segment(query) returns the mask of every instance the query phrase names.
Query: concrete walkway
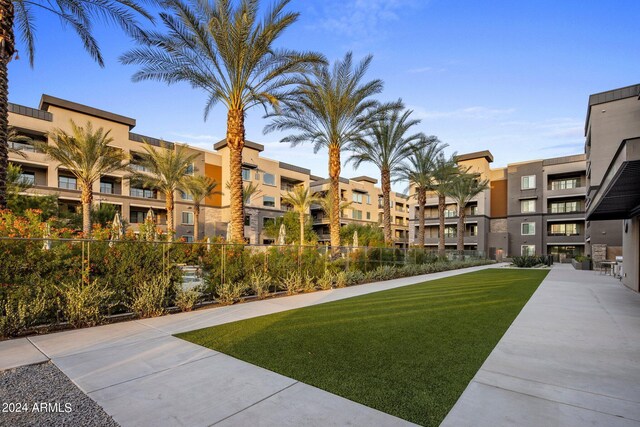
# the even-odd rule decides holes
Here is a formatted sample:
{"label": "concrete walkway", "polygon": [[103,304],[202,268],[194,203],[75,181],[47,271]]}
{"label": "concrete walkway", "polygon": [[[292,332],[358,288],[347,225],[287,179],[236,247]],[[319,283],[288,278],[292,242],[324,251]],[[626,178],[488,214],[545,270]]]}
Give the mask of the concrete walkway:
{"label": "concrete walkway", "polygon": [[364,285],[166,316],[0,342],[0,370],[50,359],[82,390],[93,399],[122,426],[255,426],[344,426],[399,426],[411,424],[403,420],[231,357],[176,338],[172,334],[394,288],[492,267],[484,266]]}
{"label": "concrete walkway", "polygon": [[569,265],[555,265],[551,271],[490,355],[444,421],[442,426],[636,426],[640,426],[640,296],[621,285],[618,280],[590,271],[576,271]]}

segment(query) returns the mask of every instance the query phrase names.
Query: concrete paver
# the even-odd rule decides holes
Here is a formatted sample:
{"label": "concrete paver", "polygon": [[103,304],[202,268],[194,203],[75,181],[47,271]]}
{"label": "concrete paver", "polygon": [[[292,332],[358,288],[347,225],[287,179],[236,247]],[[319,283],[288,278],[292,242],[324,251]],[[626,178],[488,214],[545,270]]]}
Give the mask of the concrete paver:
{"label": "concrete paver", "polygon": [[576,271],[569,265],[560,264],[554,267],[500,341],[443,422],[443,426],[513,425],[522,426],[550,425],[555,426],[640,426],[640,296],[626,288],[615,279],[590,271]]}
{"label": "concrete paver", "polygon": [[46,356],[26,338],[20,338],[0,343],[0,371],[26,365],[44,362],[50,359]]}

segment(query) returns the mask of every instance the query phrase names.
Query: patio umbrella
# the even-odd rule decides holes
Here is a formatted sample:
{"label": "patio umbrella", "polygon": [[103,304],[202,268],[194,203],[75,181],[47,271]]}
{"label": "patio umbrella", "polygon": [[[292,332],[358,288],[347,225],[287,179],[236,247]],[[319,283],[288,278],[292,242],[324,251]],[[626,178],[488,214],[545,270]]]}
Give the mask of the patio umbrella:
{"label": "patio umbrella", "polygon": [[50,225],[51,224],[47,223],[45,225],[45,229],[43,235],[43,237],[48,240],[44,240],[43,245],[43,250],[50,250],[51,248],[51,241],[47,239],[49,238],[51,233]]}
{"label": "patio umbrella", "polygon": [[231,241],[231,230],[230,223],[227,224],[226,237],[225,239],[227,244],[228,243]]}
{"label": "patio umbrella", "polygon": [[358,234],[357,230],[355,230],[353,236],[353,247],[358,247],[359,245],[358,238]]}
{"label": "patio umbrella", "polygon": [[147,213],[145,220],[145,234],[144,238],[149,241],[152,241],[156,239],[155,224],[155,216],[153,210],[150,208]]}
{"label": "patio umbrella", "polygon": [[111,229],[111,233],[109,247],[113,247],[114,243],[112,242],[115,240],[120,240],[123,236],[123,226],[119,212],[116,212],[112,223]]}
{"label": "patio umbrella", "polygon": [[285,245],[286,229],[284,223],[282,223],[280,228],[277,242],[278,245]]}

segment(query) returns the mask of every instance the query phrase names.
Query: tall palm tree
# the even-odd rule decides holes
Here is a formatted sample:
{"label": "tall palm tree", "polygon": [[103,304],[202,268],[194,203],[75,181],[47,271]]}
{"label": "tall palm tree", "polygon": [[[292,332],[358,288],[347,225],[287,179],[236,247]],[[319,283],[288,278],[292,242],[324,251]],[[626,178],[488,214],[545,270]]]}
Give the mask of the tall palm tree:
{"label": "tall palm tree", "polygon": [[194,240],[200,240],[199,225],[200,208],[203,200],[207,197],[209,197],[215,194],[222,194],[218,191],[215,191],[218,185],[216,181],[209,177],[202,175],[195,176],[190,176],[185,180],[184,187],[185,192],[192,197],[194,205]]}
{"label": "tall palm tree", "polygon": [[24,44],[30,64],[33,68],[35,53],[35,29],[34,11],[40,9],[60,18],[63,24],[68,24],[79,36],[85,48],[101,67],[105,65],[101,52],[93,35],[94,24],[98,21],[115,24],[131,36],[141,31],[137,18],[153,19],[141,3],[154,4],[154,0],[88,0],[80,1],[58,0],[0,0],[0,208],[6,207],[6,182],[8,159],[8,64],[17,54],[15,39],[18,32]]}
{"label": "tall palm tree", "polygon": [[81,197],[83,221],[83,234],[88,238],[91,233],[91,207],[93,199],[93,184],[102,176],[125,168],[128,155],[121,150],[109,145],[114,140],[110,135],[110,130],[105,131],[102,127],[94,131],[92,123],[88,120],[85,126],[78,126],[74,121],[70,119],[71,134],[58,128],[54,130],[48,135],[56,145],[50,145],[45,142],[36,142],[36,147],[54,161],[58,162],[74,176],[81,191]]}
{"label": "tall palm tree", "polygon": [[300,233],[300,246],[304,245],[304,241],[305,216],[310,209],[311,205],[319,201],[318,197],[311,193],[309,189],[302,186],[298,186],[292,192],[288,192],[285,196],[282,197],[282,203],[288,204],[292,206],[295,212],[297,212],[299,217]]}
{"label": "tall palm tree", "polygon": [[433,172],[436,160],[441,154],[443,149],[447,147],[447,144],[441,143],[439,139],[435,136],[424,137],[424,141],[411,153],[399,167],[399,178],[409,183],[409,188],[413,187],[414,191],[413,197],[417,200],[418,208],[418,232],[417,241],[419,246],[423,248],[425,245],[425,208],[427,192],[431,190],[434,186],[433,177]]}
{"label": "tall palm tree", "polygon": [[[348,161],[352,161],[356,170],[363,163],[373,163],[381,172],[381,186],[383,198],[383,227],[385,243],[392,244],[390,195],[392,179],[398,178],[402,161],[411,155],[426,138],[422,133],[409,133],[413,127],[419,124],[420,120],[410,118],[412,111],[399,108],[383,113],[364,138],[354,141],[348,148],[354,152]],[[400,100],[398,105],[402,105]]]}
{"label": "tall palm tree", "polygon": [[465,211],[466,207],[471,200],[489,187],[489,180],[479,180],[479,174],[471,173],[464,171],[455,177],[448,186],[448,194],[458,205],[457,243],[457,251],[464,251],[464,241],[465,221],[466,215]]}
{"label": "tall palm tree", "polygon": [[167,232],[169,240],[173,240],[174,226],[174,197],[176,191],[184,190],[186,181],[190,176],[188,172],[194,160],[198,157],[198,153],[189,154],[187,146],[174,144],[173,146],[167,146],[161,141],[162,150],[157,150],[145,141],[144,146],[145,152],[140,154],[141,159],[139,163],[147,172],[133,170],[130,178],[133,183],[139,184],[146,188],[152,188],[163,193],[165,197],[165,205],[167,212]]}
{"label": "tall palm tree", "polygon": [[279,108],[279,102],[288,95],[287,87],[294,81],[293,77],[306,72],[311,64],[324,62],[324,57],[314,53],[300,53],[273,46],[284,30],[297,21],[299,14],[283,11],[290,0],[278,0],[271,9],[265,13],[261,21],[258,16],[259,0],[242,0],[235,7],[232,0],[201,1],[195,0],[168,0],[160,18],[167,29],[167,33],[147,32],[136,38],[140,46],[121,57],[122,63],[141,65],[140,70],[134,74],[133,81],[158,80],[168,84],[186,82],[205,91],[208,95],[205,111],[205,119],[212,108],[220,101],[227,109],[227,123],[226,140],[230,153],[230,185],[231,239],[237,242],[244,242],[244,226],[242,168],[242,153],[245,142],[245,117],[248,110],[257,105]]}
{"label": "tall palm tree", "polygon": [[432,174],[433,178],[430,190],[435,192],[438,198],[439,235],[438,250],[442,256],[445,252],[445,218],[446,198],[448,194],[448,190],[450,185],[460,172],[456,160],[455,153],[449,157],[446,157],[443,152],[434,159]]}
{"label": "tall palm tree", "polygon": [[[316,193],[317,201],[316,201],[320,206],[325,216],[328,216],[331,220],[335,208],[334,205],[334,198],[331,190],[330,190],[323,194]],[[340,200],[339,195],[338,197],[339,203],[337,208],[336,215],[339,221],[341,217],[344,210],[353,204],[353,202]]]}
{"label": "tall palm tree", "polygon": [[398,105],[382,106],[371,97],[383,90],[383,82],[378,79],[362,82],[372,60],[372,56],[367,56],[357,65],[353,64],[352,52],[348,52],[343,59],[336,61],[331,70],[327,64],[315,66],[311,75],[306,75],[297,79],[298,86],[292,95],[292,99],[279,114],[266,115],[273,121],[265,127],[265,132],[278,131],[299,131],[284,138],[280,142],[288,142],[294,147],[308,141],[314,144],[314,153],[325,147],[329,152],[329,174],[333,208],[330,213],[331,246],[336,247],[340,246],[339,199],[339,178],[341,170],[341,151],[353,142],[362,138],[375,122],[381,112]]}

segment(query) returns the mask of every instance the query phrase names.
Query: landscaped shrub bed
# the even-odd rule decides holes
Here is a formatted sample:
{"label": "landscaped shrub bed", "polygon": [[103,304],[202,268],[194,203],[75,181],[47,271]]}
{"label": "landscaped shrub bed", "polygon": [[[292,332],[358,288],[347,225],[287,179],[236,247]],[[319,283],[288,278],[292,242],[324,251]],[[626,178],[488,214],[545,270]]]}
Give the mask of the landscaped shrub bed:
{"label": "landscaped shrub bed", "polygon": [[[0,213],[0,336],[5,337],[41,331],[67,324],[76,327],[96,325],[107,321],[109,316],[129,313],[141,317],[159,316],[174,307],[186,312],[203,303],[231,304],[246,298],[265,298],[277,293],[292,294],[354,285],[484,264],[486,260],[466,257],[456,261],[419,249],[401,250],[393,248],[344,248],[334,253],[324,247],[226,245],[219,241],[195,244],[141,241],[131,234],[118,241],[109,241],[104,233],[94,233],[95,240],[74,240],[59,231],[45,234],[46,224],[39,221],[36,212],[26,219]],[[182,265],[195,266],[204,284],[194,289],[183,288]]]}

